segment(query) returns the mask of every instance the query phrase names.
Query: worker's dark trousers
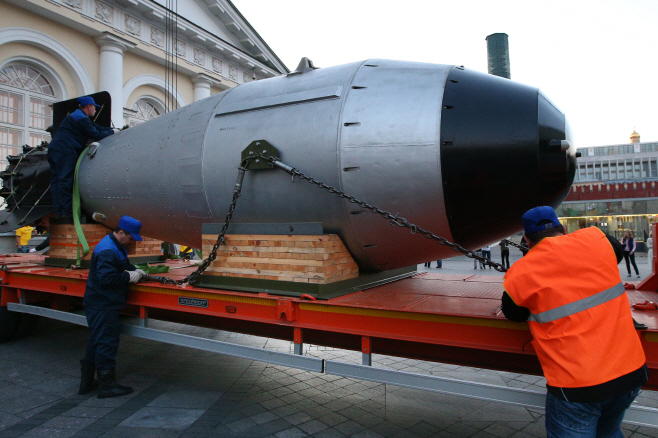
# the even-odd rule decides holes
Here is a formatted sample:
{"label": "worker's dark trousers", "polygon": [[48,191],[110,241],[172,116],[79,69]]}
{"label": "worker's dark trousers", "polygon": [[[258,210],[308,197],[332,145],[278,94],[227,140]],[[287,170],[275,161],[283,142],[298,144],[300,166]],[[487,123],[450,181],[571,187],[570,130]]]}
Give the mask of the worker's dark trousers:
{"label": "worker's dark trousers", "polygon": [[48,159],[51,171],[51,185],[50,189],[53,202],[55,207],[55,211],[58,216],[72,216],[72,197],[75,167],[77,162],[77,157],[72,155],[65,154],[55,150],[48,150]]}
{"label": "worker's dark trousers", "polygon": [[118,350],[120,337],[119,309],[97,309],[85,307],[86,317],[90,333],[85,358],[87,361],[95,364],[96,368],[104,370],[114,369],[116,366],[116,358]]}

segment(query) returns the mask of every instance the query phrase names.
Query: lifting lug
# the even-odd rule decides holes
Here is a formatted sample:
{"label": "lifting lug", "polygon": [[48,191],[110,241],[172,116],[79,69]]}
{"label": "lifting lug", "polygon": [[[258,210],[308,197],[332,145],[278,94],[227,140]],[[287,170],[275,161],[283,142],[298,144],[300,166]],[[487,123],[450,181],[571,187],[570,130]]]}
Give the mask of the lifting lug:
{"label": "lifting lug", "polygon": [[241,158],[243,163],[246,163],[244,167],[248,170],[273,169],[273,163],[270,158],[279,158],[279,151],[266,140],[257,140],[251,142],[242,152]]}

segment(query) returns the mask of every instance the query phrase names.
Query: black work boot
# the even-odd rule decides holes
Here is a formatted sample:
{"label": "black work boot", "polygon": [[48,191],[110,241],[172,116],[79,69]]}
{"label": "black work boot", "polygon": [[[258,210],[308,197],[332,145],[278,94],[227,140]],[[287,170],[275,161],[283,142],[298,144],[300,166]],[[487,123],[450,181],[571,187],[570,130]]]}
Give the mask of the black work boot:
{"label": "black work boot", "polygon": [[82,395],[86,394],[93,390],[98,386],[98,382],[95,378],[96,369],[93,363],[92,363],[84,359],[80,360],[81,370],[81,378],[79,390],[79,394]]}
{"label": "black work boot", "polygon": [[122,396],[133,393],[133,389],[134,388],[120,385],[116,382],[115,369],[107,370],[98,369],[98,377],[100,385],[98,396],[99,399]]}

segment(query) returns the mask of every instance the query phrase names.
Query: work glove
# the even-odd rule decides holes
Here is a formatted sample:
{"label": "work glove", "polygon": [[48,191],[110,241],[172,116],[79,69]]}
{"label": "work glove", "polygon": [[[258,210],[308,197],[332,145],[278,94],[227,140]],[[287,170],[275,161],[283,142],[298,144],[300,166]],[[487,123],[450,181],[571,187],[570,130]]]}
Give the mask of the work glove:
{"label": "work glove", "polygon": [[142,274],[139,273],[141,272],[135,271],[124,271],[127,272],[129,275],[129,282],[130,284],[134,284],[138,283],[141,278],[142,278]]}
{"label": "work glove", "polygon": [[148,275],[145,271],[140,269],[137,269],[134,271],[140,273],[140,279],[141,279],[147,276]]}
{"label": "work glove", "polygon": [[28,251],[31,253],[37,252],[38,251],[34,248],[32,248]]}

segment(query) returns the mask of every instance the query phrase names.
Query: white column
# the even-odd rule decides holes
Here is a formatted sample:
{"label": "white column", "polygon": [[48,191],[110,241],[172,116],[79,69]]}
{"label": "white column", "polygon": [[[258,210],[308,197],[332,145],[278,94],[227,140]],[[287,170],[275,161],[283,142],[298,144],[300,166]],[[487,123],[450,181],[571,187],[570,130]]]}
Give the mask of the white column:
{"label": "white column", "polygon": [[206,98],[211,96],[211,86],[216,84],[220,81],[204,74],[198,74],[191,78],[192,82],[194,85],[193,92],[194,90],[194,100],[195,102]]}
{"label": "white column", "polygon": [[115,127],[122,127],[124,124],[123,109],[123,60],[124,52],[129,48],[136,47],[134,44],[122,38],[106,32],[94,39],[99,46],[100,50],[99,83],[99,91],[108,91],[112,100],[112,105],[111,116]]}

